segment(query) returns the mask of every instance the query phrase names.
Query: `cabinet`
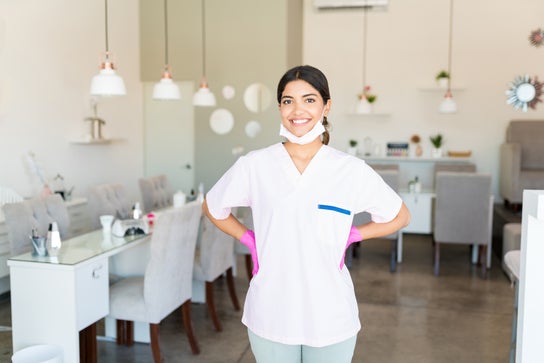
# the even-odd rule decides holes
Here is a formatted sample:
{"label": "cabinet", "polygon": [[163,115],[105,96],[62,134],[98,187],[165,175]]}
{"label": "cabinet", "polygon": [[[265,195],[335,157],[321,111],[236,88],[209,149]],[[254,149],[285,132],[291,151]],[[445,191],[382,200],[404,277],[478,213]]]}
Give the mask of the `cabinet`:
{"label": "cabinet", "polygon": [[435,194],[431,192],[423,192],[419,193],[407,192],[401,192],[399,193],[411,214],[411,222],[407,227],[403,229],[403,233],[417,233],[428,234],[432,233],[432,205]]}

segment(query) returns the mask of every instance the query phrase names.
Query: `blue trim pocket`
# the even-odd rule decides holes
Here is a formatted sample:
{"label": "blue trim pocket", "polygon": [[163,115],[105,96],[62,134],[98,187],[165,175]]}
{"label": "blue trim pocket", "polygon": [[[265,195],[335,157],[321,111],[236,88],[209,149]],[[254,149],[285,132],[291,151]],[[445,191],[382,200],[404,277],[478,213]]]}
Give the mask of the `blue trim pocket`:
{"label": "blue trim pocket", "polygon": [[320,204],[317,205],[318,209],[329,210],[333,211],[347,215],[351,215],[351,211],[338,207],[330,205]]}

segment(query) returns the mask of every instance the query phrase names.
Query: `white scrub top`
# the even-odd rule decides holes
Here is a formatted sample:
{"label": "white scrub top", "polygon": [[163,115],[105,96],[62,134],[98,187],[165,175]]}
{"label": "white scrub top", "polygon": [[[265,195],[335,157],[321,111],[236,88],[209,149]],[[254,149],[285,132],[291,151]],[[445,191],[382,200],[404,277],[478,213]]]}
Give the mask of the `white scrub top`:
{"label": "white scrub top", "polygon": [[375,222],[388,222],[398,214],[403,201],[363,160],[324,145],[318,151],[302,174],[297,169],[283,145],[279,143],[241,156],[207,194],[206,200],[211,215],[218,220],[228,218],[232,207],[249,206],[252,210],[259,266],[259,272],[252,278],[245,302],[242,322],[259,337],[286,344],[299,344],[319,347],[337,343],[354,336],[361,328],[353,285],[347,268],[340,268],[354,214],[365,211],[369,212]]}

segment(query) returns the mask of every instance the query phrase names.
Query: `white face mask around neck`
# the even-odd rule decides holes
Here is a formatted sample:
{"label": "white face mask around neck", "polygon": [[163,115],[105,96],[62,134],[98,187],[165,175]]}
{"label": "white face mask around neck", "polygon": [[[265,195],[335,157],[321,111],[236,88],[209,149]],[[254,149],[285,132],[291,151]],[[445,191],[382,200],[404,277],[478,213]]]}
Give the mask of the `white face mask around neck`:
{"label": "white face mask around neck", "polygon": [[300,145],[304,145],[309,143],[313,141],[324,132],[327,131],[323,125],[324,110],[321,117],[321,118],[314,126],[312,129],[305,134],[299,137],[293,134],[283,126],[283,123],[280,123],[280,136],[286,137],[290,142],[295,143]]}

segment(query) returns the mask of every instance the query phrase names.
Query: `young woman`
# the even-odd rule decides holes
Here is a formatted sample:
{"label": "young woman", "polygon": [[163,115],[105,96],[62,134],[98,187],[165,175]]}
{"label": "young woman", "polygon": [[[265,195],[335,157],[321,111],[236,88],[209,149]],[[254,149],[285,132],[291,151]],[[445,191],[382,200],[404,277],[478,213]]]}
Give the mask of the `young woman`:
{"label": "young woman", "polygon": [[[258,363],[310,363],[327,362],[344,363],[351,362],[360,325],[357,303],[350,275],[343,263],[346,248],[353,242],[387,235],[407,225],[411,216],[401,199],[363,160],[327,146],[329,138],[327,117],[331,104],[327,79],[322,72],[312,66],[298,66],[286,72],[278,83],[277,96],[281,120],[280,134],[288,140],[242,156],[220,179],[207,194],[203,207],[204,212],[218,228],[238,239],[251,249],[254,265],[253,276],[247,293],[242,321],[247,327],[252,350]],[[231,207],[249,206],[252,211],[255,232],[249,230],[231,214]],[[364,210],[372,215],[372,223],[352,227],[353,215]]]}

